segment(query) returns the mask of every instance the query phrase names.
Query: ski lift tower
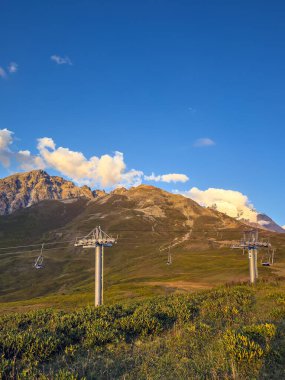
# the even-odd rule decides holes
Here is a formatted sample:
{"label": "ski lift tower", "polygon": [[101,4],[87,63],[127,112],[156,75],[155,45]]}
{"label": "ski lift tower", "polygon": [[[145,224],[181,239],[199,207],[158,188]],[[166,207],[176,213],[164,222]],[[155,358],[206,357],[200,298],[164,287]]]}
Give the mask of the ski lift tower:
{"label": "ski lift tower", "polygon": [[244,231],[243,237],[238,245],[233,246],[233,248],[240,248],[244,250],[247,249],[248,251],[249,265],[250,281],[253,285],[255,283],[257,278],[258,278],[257,259],[257,255],[258,249],[266,248],[270,248],[272,244],[268,241],[269,240],[265,241],[264,240],[260,241],[258,235],[258,230],[247,230],[249,231]]}
{"label": "ski lift tower", "polygon": [[85,249],[95,248],[95,306],[99,306],[103,304],[103,261],[104,247],[112,247],[116,243],[116,239],[111,237],[101,230],[100,226],[92,230],[89,234],[82,238],[76,238],[75,247],[82,247]]}

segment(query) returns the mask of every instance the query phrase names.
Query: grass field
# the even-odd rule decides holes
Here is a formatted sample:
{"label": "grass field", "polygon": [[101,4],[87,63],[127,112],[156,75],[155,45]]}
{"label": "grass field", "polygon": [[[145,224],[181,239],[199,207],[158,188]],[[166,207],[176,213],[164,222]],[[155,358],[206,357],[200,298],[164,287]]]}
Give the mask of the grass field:
{"label": "grass field", "polygon": [[[154,295],[163,295],[193,292],[211,288],[227,283],[239,282],[248,280],[248,258],[241,251],[227,249],[190,251],[179,248],[173,249],[172,254],[173,261],[172,265],[167,265],[167,251],[160,252],[153,246],[138,247],[134,250],[122,250],[119,245],[105,251],[104,286],[104,303],[108,305],[117,302],[122,302],[126,299],[141,299]],[[14,274],[3,274],[1,281],[5,281],[6,289],[10,285],[15,287],[15,276],[17,276],[17,287],[14,292],[1,293],[0,313],[47,307],[66,309],[83,306],[92,305],[94,301],[94,251],[73,252],[73,257],[68,250],[50,252],[45,261],[45,268],[41,270],[35,270],[32,266],[34,254],[25,254],[24,261],[21,253],[18,258],[13,257],[12,267]],[[259,277],[264,280],[284,275],[284,260],[283,252],[280,248],[275,267],[262,267],[259,262]],[[2,258],[1,265],[6,265]]]}

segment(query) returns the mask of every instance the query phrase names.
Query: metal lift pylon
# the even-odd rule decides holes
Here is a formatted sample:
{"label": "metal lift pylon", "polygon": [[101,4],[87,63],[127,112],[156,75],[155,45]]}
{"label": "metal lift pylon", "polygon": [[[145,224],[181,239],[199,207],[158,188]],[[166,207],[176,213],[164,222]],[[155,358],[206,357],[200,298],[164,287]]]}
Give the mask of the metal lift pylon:
{"label": "metal lift pylon", "polygon": [[258,249],[266,248],[270,248],[271,247],[271,243],[267,240],[268,241],[260,241],[259,238],[258,234],[258,230],[247,230],[249,231],[244,231],[243,237],[238,245],[233,245],[232,248],[238,248],[243,249],[243,252],[246,248],[248,250],[249,266],[250,283],[253,284],[255,283],[258,277],[257,257],[258,253]]}
{"label": "metal lift pylon", "polygon": [[94,302],[95,306],[99,306],[103,304],[103,265],[104,247],[112,247],[116,243],[116,239],[111,237],[101,230],[100,225],[92,230],[89,234],[82,238],[76,238],[75,247],[81,247],[85,249],[95,248],[95,298]]}

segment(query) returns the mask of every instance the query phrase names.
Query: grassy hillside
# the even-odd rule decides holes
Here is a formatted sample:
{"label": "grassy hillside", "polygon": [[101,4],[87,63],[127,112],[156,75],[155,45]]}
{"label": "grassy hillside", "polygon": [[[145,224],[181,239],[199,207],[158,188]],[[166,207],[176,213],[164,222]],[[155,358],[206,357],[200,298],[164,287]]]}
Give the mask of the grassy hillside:
{"label": "grassy hillside", "polygon": [[[94,290],[94,251],[74,248],[72,241],[78,235],[86,234],[97,225],[118,237],[118,245],[105,250],[104,275],[104,302],[109,304],[131,298],[139,299],[153,295],[166,295],[170,293],[192,292],[235,281],[245,281],[248,277],[248,258],[238,250],[233,250],[229,248],[233,240],[239,239],[245,226],[223,214],[203,208],[189,199],[148,186],[143,186],[127,191],[119,190],[112,194],[101,197],[89,202],[82,200],[66,203],[55,201],[47,201],[5,217],[0,218],[1,247],[47,242],[43,270],[33,269],[33,263],[38,254],[39,247],[5,250],[0,250],[0,311],[15,310],[51,306],[65,308],[93,304]],[[260,278],[273,278],[284,273],[285,263],[285,236],[263,231],[262,236],[269,237],[277,249],[277,265],[272,268],[259,267]],[[169,246],[173,257],[173,265],[166,265]]]}
{"label": "grassy hillside", "polygon": [[151,298],[142,302],[130,302],[97,308],[85,308],[66,313],[51,309],[1,316],[0,321],[0,372],[3,379],[34,379],[175,379],[280,379],[285,377],[285,282],[280,280],[272,282],[259,282],[256,287],[245,285],[229,286],[193,294],[175,295]]}

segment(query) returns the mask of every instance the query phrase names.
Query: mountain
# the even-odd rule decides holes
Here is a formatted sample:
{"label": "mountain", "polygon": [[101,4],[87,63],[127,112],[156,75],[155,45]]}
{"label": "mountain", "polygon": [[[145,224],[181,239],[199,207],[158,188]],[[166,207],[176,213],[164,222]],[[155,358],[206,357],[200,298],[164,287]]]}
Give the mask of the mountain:
{"label": "mountain", "polygon": [[[96,197],[106,196],[106,192],[101,190],[96,190],[92,191],[88,186],[77,187],[73,182],[64,179],[58,176],[51,176],[43,170],[34,170],[29,172],[15,174],[0,180],[0,215],[5,215],[10,214],[19,209],[28,207],[44,200],[62,200],[75,199],[81,197],[91,200]],[[250,220],[247,220],[241,212],[236,219],[246,224],[256,227],[284,234],[285,230],[275,223],[271,218],[264,214],[259,213],[254,210],[250,211]],[[128,191],[124,188],[117,188],[111,194],[123,194]],[[212,205],[211,209],[219,211],[216,205]]]}
{"label": "mountain", "polygon": [[[135,297],[140,298],[156,294],[163,294],[207,288],[228,282],[246,280],[248,276],[247,257],[242,255],[240,251],[230,249],[231,243],[238,241],[247,225],[218,211],[203,207],[194,201],[181,195],[173,194],[153,186],[142,185],[128,189],[120,188],[108,194],[104,192],[93,192],[87,187],[79,188],[69,182],[41,171],[37,171],[19,175],[12,176],[2,181],[11,200],[21,199],[23,203],[15,203],[15,211],[0,215],[0,302],[21,301],[33,298],[35,302],[45,305],[79,305],[93,302],[94,266],[94,251],[74,247],[75,238],[89,233],[94,227],[99,226],[109,234],[118,237],[118,243],[111,248],[106,248],[104,256],[104,295],[106,303]],[[260,229],[260,236],[271,239],[273,245],[277,248],[278,262],[282,263],[282,256],[285,244],[285,234],[276,234]],[[40,251],[42,242],[44,242],[44,270],[37,270],[32,266]],[[270,275],[271,270],[260,267],[259,272],[261,277]],[[172,255],[172,265],[167,265],[168,255]],[[22,183],[21,188],[17,179]],[[70,197],[73,201],[66,201]],[[39,200],[46,197],[50,199]]]}
{"label": "mountain", "polygon": [[274,232],[279,233],[285,233],[285,230],[280,226],[272,219],[267,215],[263,213],[259,213],[255,211],[254,210],[255,214],[254,216],[255,221],[250,220],[242,218],[243,217],[237,217],[236,219],[243,222],[245,224],[252,227]]}
{"label": "mountain", "polygon": [[71,182],[57,176],[51,176],[42,170],[35,170],[30,172],[15,174],[0,180],[0,215],[5,215],[10,214],[19,209],[31,206],[43,200],[52,199],[65,199],[83,197],[90,199],[94,198],[95,195],[88,186],[78,187]]}
{"label": "mountain", "polygon": [[[84,304],[93,300],[94,269],[94,251],[73,247],[76,236],[84,236],[98,225],[109,234],[118,237],[117,244],[105,250],[104,271],[104,296],[107,303],[127,298],[138,297],[210,287],[227,282],[248,279],[247,258],[238,250],[229,250],[231,243],[239,240],[246,225],[217,211],[205,208],[190,199],[180,195],[173,194],[152,186],[142,185],[128,189],[117,189],[109,194],[103,193],[99,196],[91,198],[79,198],[70,203],[60,200],[45,200],[11,214],[0,216],[0,297],[1,301],[21,300],[39,297],[48,297],[37,301],[44,305],[46,302]],[[32,266],[38,255],[42,242],[45,242],[44,254],[44,270],[37,270]],[[172,254],[172,265],[167,265],[168,254]],[[49,302],[51,295],[58,297]],[[270,236],[264,231],[260,236]],[[20,248],[2,249],[6,247],[19,247]],[[21,247],[29,244],[33,247]]]}
{"label": "mountain", "polygon": [[279,233],[285,233],[285,230],[280,226],[273,220],[268,216],[265,214],[258,214],[257,217],[257,221],[258,225],[268,230],[273,231]]}
{"label": "mountain", "polygon": [[230,216],[243,223],[255,228],[259,228],[274,232],[281,233],[285,233],[285,230],[267,215],[263,213],[261,213],[250,207],[244,207],[240,209],[235,209],[235,207],[231,208],[232,207],[224,207],[223,202],[216,202],[208,208],[222,212],[229,216]]}

